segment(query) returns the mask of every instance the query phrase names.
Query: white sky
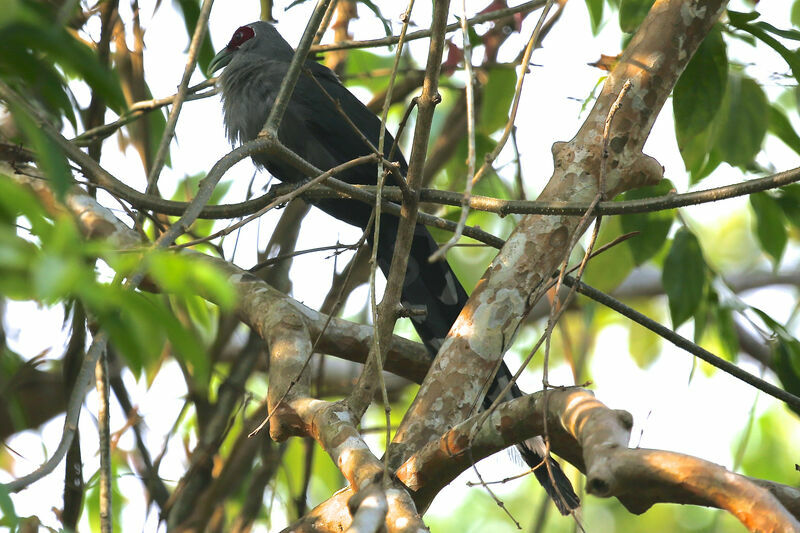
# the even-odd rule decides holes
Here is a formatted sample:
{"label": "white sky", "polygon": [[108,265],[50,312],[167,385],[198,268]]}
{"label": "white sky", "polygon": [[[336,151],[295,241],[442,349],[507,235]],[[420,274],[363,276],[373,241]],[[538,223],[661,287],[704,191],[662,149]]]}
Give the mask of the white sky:
{"label": "white sky", "polygon": [[[605,328],[597,339],[591,372],[597,397],[610,407],[628,410],[634,415],[633,444],[682,452],[731,467],[733,450],[757,395],[752,388],[720,372],[710,377],[697,371],[689,383],[693,361],[688,354],[668,347],[647,371],[637,367],[627,352],[627,330],[619,325]],[[532,58],[537,67],[527,76],[518,122],[518,138],[529,194],[540,190],[552,172],[551,143],[570,139],[581,125],[580,105],[597,81],[601,73],[588,65],[602,54],[615,55],[620,49],[615,17],[596,39],[591,36],[584,2],[568,2],[564,16]],[[183,175],[204,172],[229,150],[223,131],[218,97],[185,104],[172,153],[173,166],[180,174],[166,168],[161,183],[172,183]],[[165,1],[153,18],[153,1],[141,1],[140,6],[146,37],[145,66],[154,97],[171,95],[180,81],[188,42],[181,19]],[[159,449],[182,405],[183,381],[173,364],[162,371],[150,388],[126,374],[128,389],[148,426],[147,438],[152,450]],[[61,312],[37,312],[37,330],[8,321],[9,346],[30,357],[64,340]],[[63,467],[13,499],[19,516],[38,515],[48,526],[59,527],[54,514],[47,509],[62,506]],[[683,193],[687,186],[683,165],[677,150],[668,101],[644,150],[666,167],[666,175]],[[332,276],[333,262],[315,254],[298,257],[294,262],[294,297],[312,306],[318,306]],[[43,425],[40,432],[22,432],[7,443],[22,455],[14,472],[19,476],[35,468],[55,447],[62,432],[63,416]],[[238,26],[258,19],[258,2],[219,2],[212,12],[210,30],[215,49],[221,49]],[[315,210],[306,220],[297,248],[303,249],[336,242],[353,243],[361,233]],[[154,531],[158,517],[145,515],[141,484],[131,476],[120,480],[121,491],[134,502],[125,508],[123,531]],[[120,154],[113,139],[106,146],[102,163],[109,171],[142,190],[144,182],[139,156],[131,149]],[[255,263],[256,241],[266,242],[280,213],[270,213],[260,221],[260,231],[242,231],[234,259],[245,268]],[[97,470],[94,419],[96,400],[91,391],[81,421],[86,479]],[[748,301],[770,310],[778,321],[788,318],[795,294],[770,288],[747,296]],[[729,41],[729,47],[742,57],[758,58],[758,64],[747,68],[760,79],[772,72],[788,70],[777,55],[760,49],[755,53],[741,43]],[[275,9],[279,32],[296,45],[312,6],[309,2],[284,13],[281,8]],[[698,224],[708,224],[743,205],[746,200],[732,200],[709,207],[683,209],[683,214]],[[447,516],[466,491],[464,481],[475,477],[468,472],[439,495],[429,513]],[[760,160],[781,170],[798,166],[798,156],[772,138]],[[231,169],[226,178],[234,183],[227,198],[230,202],[242,199],[255,169],[248,160]],[[160,472],[168,481],[176,481],[183,472],[185,460],[180,439],[174,439]],[[358,38],[381,37],[384,29],[362,5],[352,30]],[[760,2],[758,9],[777,26],[787,26],[790,2]],[[511,36],[501,59],[510,60],[530,34],[538,12],[527,18],[521,34]],[[741,181],[742,172],[725,166],[701,184],[702,188]],[[492,458],[490,477],[496,479],[518,472],[518,468],[505,459]],[[428,25],[430,4],[419,1],[411,18],[421,26]],[[33,303],[12,303],[9,308],[15,316],[31,316],[37,309]],[[563,366],[551,370],[551,382],[571,384],[570,370]],[[521,385],[526,390],[540,389],[540,376],[529,374]],[[122,426],[124,418],[113,401],[112,432]],[[800,441],[800,428],[795,424],[786,428],[788,441]],[[411,44],[416,56],[424,58],[427,41],[420,40]],[[762,413],[777,403],[762,395],[756,412]],[[398,2],[383,13],[396,20],[403,7]],[[751,373],[760,374],[761,370],[744,358],[739,364]],[[469,13],[482,9],[489,2],[467,2]],[[127,450],[134,447],[129,431],[119,445]],[[767,84],[768,95],[773,98],[782,88]],[[691,337],[691,328],[685,325],[678,332]],[[62,348],[56,345],[49,357],[58,357]],[[120,8],[127,19],[129,6],[123,1]],[[353,298],[364,300],[366,292],[362,289]],[[257,175],[255,184],[264,184],[265,176]],[[197,72],[192,83],[203,81]],[[0,473],[0,482],[9,479],[5,473]],[[788,252],[796,260],[797,250]],[[284,524],[272,523],[277,530]]]}

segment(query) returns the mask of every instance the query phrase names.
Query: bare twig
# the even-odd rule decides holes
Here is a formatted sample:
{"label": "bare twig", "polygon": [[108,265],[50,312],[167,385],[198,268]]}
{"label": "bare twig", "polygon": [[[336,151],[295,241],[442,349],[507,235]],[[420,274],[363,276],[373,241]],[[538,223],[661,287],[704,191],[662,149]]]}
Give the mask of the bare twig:
{"label": "bare twig", "polygon": [[111,450],[109,404],[109,388],[107,354],[102,354],[95,367],[95,374],[96,388],[98,395],[98,423],[100,458],[99,509],[100,524],[102,533],[109,533],[113,531],[111,474]]}
{"label": "bare twig", "polygon": [[[475,172],[476,157],[475,148],[475,94],[472,64],[472,48],[470,43],[469,30],[467,20],[466,1],[462,0],[461,5],[462,9],[461,24],[464,69],[467,80],[465,91],[466,98],[467,126],[467,143],[468,147],[467,160],[467,170],[466,183],[461,205],[461,214],[455,231],[448,241],[429,257],[430,262],[441,260],[445,257],[447,252],[460,240],[469,212],[469,199],[472,193],[473,179]],[[549,4],[543,11],[543,16],[547,12]]]}
{"label": "bare twig", "polygon": [[490,169],[492,164],[504,147],[514,127],[515,121],[521,98],[521,93],[524,80],[529,69],[530,61],[535,45],[539,42],[542,29],[547,15],[553,4],[554,0],[548,0],[545,5],[542,13],[538,20],[529,40],[520,63],[520,69],[510,113],[502,134],[497,144],[491,152],[486,155],[484,162],[473,178],[473,182],[478,182],[486,173]]}
{"label": "bare twig", "polygon": [[259,137],[263,135],[278,138],[278,129],[302,70],[317,31],[325,15],[330,0],[319,0],[311,16],[283,79],[279,90]]}
{"label": "bare twig", "polygon": [[189,80],[195,68],[198,54],[207,31],[207,23],[214,0],[204,0],[199,14],[192,39],[189,47],[187,63],[170,111],[162,138],[147,179],[146,195],[154,191],[161,171],[166,159],[181,109],[188,90]]}
{"label": "bare twig", "polygon": [[[376,281],[378,265],[378,259],[377,254],[379,246],[381,217],[382,211],[382,190],[386,176],[383,158],[378,161],[376,184],[376,198],[374,212],[373,242],[371,252],[369,281],[370,295],[370,304],[374,327],[372,353],[377,371],[379,386],[384,407],[387,445],[391,440],[391,405],[389,401],[383,376],[383,363],[384,355],[381,345],[379,310],[377,299]],[[404,42],[415,0],[409,0],[408,6],[402,16],[403,23],[399,37],[395,58],[386,93],[381,114],[380,130],[377,150],[380,155],[384,155],[384,148],[386,129],[386,123],[391,102],[398,68],[401,60]],[[390,474],[388,468],[387,457],[384,453],[384,481],[387,481]],[[404,177],[400,176],[396,181],[403,184]],[[386,512],[384,500],[383,505],[383,516]],[[378,500],[372,505],[377,505]]]}
{"label": "bare twig", "polygon": [[[481,14],[469,19],[469,25],[474,25],[495,20],[502,19],[517,13],[528,12],[537,9],[545,4],[545,0],[534,0],[509,8],[496,10]],[[389,36],[389,37],[371,40],[337,43],[312,47],[311,52],[321,52],[357,48],[367,48],[383,46],[388,46],[396,44],[400,39],[396,36]],[[432,28],[418,31],[408,34],[405,40],[407,42],[428,37],[436,34]],[[456,31],[460,28],[460,23],[453,23],[445,27],[445,33]]]}
{"label": "bare twig", "polygon": [[[800,167],[767,176],[709,189],[679,194],[671,193],[657,197],[633,200],[599,202],[593,211],[594,215],[615,215],[653,212],[720,201],[777,188],[800,181]],[[590,203],[567,201],[539,200],[531,201],[501,199],[477,195],[472,195],[469,201],[469,209],[495,213],[501,216],[512,214],[527,214],[581,216],[586,212]],[[168,215],[180,215],[188,203],[158,199],[146,196],[118,181],[98,166],[86,167],[80,161],[73,159],[94,178],[99,175],[98,182],[111,192],[138,208],[151,210]],[[331,181],[328,188],[320,188],[306,192],[305,197],[311,200],[334,198],[350,198],[370,204],[375,204],[374,186],[354,185]],[[253,200],[233,204],[206,206],[201,213],[201,219],[223,219],[250,214],[272,201],[277,193],[271,191]],[[464,194],[434,189],[421,189],[420,202],[457,206],[461,206]],[[400,202],[404,193],[397,187],[387,187],[383,189],[383,208],[387,209],[388,202]],[[298,185],[282,185],[289,188]]]}
{"label": "bare twig", "polygon": [[[431,37],[422,92],[418,101],[418,112],[407,175],[408,188],[410,192],[404,199],[400,213],[400,219],[385,291],[378,312],[378,333],[388,339],[395,324],[413,237],[418,217],[418,197],[423,175],[423,169],[435,106],[439,102],[438,85],[444,47],[445,29],[449,6],[449,0],[442,0],[435,3],[431,31]],[[379,368],[374,363],[368,362],[347,402],[354,413],[361,416],[371,402]]]}
{"label": "bare twig", "polygon": [[322,173],[310,180],[302,183],[302,184],[286,193],[279,196],[253,214],[225,228],[207,236],[174,246],[177,248],[182,248],[194,246],[227,235],[249,223],[256,220],[275,207],[282,205],[298,197],[316,185],[323,183],[330,177],[360,165],[374,163],[381,158],[375,154],[369,154],[338,165]]}
{"label": "bare twig", "polygon": [[569,286],[576,286],[578,292],[616,311],[657,334],[673,344],[732,376],[777,399],[782,401],[796,410],[800,410],[800,398],[747,372],[734,364],[719,357],[701,347],[619,301],[573,278],[566,276],[563,283]]}
{"label": "bare twig", "polygon": [[[171,104],[175,101],[177,94],[162,98],[139,101],[129,106],[128,111],[115,121],[88,129],[70,140],[78,146],[86,146],[96,140],[106,138],[122,127],[146,114]],[[207,98],[216,94],[215,84],[218,78],[212,78],[188,88],[184,101],[190,101]],[[211,89],[201,93],[203,89]]]}

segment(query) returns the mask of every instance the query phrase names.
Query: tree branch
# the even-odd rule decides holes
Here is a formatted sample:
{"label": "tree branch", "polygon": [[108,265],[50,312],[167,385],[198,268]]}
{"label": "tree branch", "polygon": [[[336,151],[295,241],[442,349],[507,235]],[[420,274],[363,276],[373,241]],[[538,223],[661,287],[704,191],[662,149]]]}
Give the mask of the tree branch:
{"label": "tree branch", "polygon": [[[482,390],[474,385],[490,376],[539,294],[538,289],[568,254],[573,235],[585,230],[573,216],[528,216],[521,221],[476,287],[434,362],[437,371],[429,374],[399,428],[390,451],[393,465],[399,466],[416,450],[438,436],[443,428],[466,419]],[[556,143],[553,148],[555,162],[553,175],[540,197],[546,200],[589,202],[597,195],[597,179],[602,159],[602,129],[610,108],[625,83],[631,79],[632,88],[619,109],[611,132],[606,193],[611,197],[625,190],[656,182],[661,178],[663,170],[655,160],[642,154],[641,150],[657,114],[689,60],[724,8],[725,3],[719,0],[688,2],[680,0],[665,0],[656,2],[607,80],[595,105],[576,136],[569,143]]]}
{"label": "tree branch", "polygon": [[[423,507],[447,484],[477,461],[513,444],[544,432],[544,416],[548,424],[551,449],[587,475],[587,491],[599,497],[616,497],[632,512],[640,515],[656,503],[680,503],[719,508],[729,511],[753,531],[796,531],[799,527],[798,490],[791,487],[735,474],[720,466],[694,457],[667,451],[628,448],[632,418],[628,412],[609,409],[596,399],[592,392],[576,388],[565,388],[539,392],[502,404],[480,428],[475,428],[479,417],[472,417],[459,424],[409,458],[397,471],[398,478],[412,490],[418,506]],[[467,448],[473,431],[472,447]]]}

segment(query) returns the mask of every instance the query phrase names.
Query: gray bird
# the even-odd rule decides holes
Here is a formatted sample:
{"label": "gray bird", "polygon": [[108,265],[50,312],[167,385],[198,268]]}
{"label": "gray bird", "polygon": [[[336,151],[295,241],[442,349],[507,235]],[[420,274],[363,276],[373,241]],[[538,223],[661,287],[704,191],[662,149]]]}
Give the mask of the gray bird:
{"label": "gray bird", "polygon": [[[278,131],[278,138],[285,146],[319,169],[324,170],[374,152],[361,136],[377,147],[381,125],[380,120],[343,86],[333,72],[319,63],[307,60],[299,78]],[[224,67],[219,82],[223,100],[224,122],[228,139],[235,145],[254,139],[263,126],[295,52],[270,23],[255,22],[237,29],[227,46],[214,57],[209,67],[211,73]],[[426,315],[410,319],[433,358],[469,297],[446,261],[428,263],[427,258],[439,247],[424,225],[418,224],[415,229],[402,296],[404,306],[425,306]],[[548,455],[552,480],[542,459],[547,456],[542,438],[537,437],[516,445],[526,464],[536,468],[533,472],[563,515],[579,506],[579,500],[559,465]],[[336,218],[363,229],[369,224],[372,208],[358,200],[318,200],[314,205]],[[377,255],[380,268],[387,275],[391,260],[399,219],[390,215],[382,215]],[[289,165],[263,154],[252,156],[257,166],[265,168],[275,177],[285,182],[302,182],[310,177]],[[375,185],[377,176],[377,165],[360,165],[336,176],[351,184]],[[488,407],[512,377],[504,363],[489,389],[484,405]],[[396,150],[394,158],[404,176],[407,170],[407,163],[400,152]],[[394,138],[387,132],[385,136],[385,155],[388,159]],[[509,399],[524,394],[515,385]],[[397,185],[396,177],[389,175],[387,185]],[[361,133],[356,132],[342,114],[342,110]],[[369,244],[375,244],[370,231]]]}

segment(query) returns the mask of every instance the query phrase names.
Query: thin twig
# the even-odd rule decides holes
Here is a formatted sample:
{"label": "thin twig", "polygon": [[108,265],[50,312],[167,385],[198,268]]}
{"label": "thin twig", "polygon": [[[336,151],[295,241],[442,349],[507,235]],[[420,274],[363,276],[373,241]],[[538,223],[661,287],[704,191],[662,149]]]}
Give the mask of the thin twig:
{"label": "thin twig", "polygon": [[183,103],[186,97],[190,78],[195,69],[199,52],[207,31],[207,23],[214,0],[204,0],[199,14],[189,49],[187,61],[183,75],[173,102],[159,146],[147,179],[146,194],[151,194],[155,189],[161,171],[164,165]]}
{"label": "thin twig", "polygon": [[[465,73],[467,79],[466,88],[467,134],[468,151],[467,156],[467,172],[465,190],[462,197],[460,217],[455,231],[448,241],[428,258],[429,263],[444,259],[449,250],[460,240],[469,212],[469,200],[471,196],[476,163],[475,138],[475,95],[472,62],[472,49],[469,34],[469,27],[467,21],[466,0],[462,0],[462,15],[460,19]],[[547,13],[548,7],[544,7],[543,15]]]}
{"label": "thin twig", "polygon": [[262,216],[270,210],[278,206],[285,204],[299,196],[311,188],[323,182],[332,176],[360,165],[373,163],[380,159],[376,154],[371,154],[359,157],[334,167],[310,180],[303,183],[296,188],[286,193],[279,196],[253,214],[229,226],[210,235],[184,243],[175,245],[176,248],[184,248],[207,242],[219,237],[227,235]]}
{"label": "thin twig", "polygon": [[[472,448],[470,444],[466,449],[466,451],[469,457],[471,466],[479,481],[476,485],[480,485],[492,498],[496,505],[503,510],[508,517],[515,525],[518,530],[522,530],[521,525],[511,513],[504,503],[495,493],[483,478],[476,466],[476,462],[472,456]],[[470,435],[470,442],[472,439],[472,432]]]}
{"label": "thin twig", "polygon": [[393,159],[394,154],[398,147],[400,137],[404,131],[410,117],[411,112],[417,107],[419,98],[414,96],[411,100],[405,111],[403,116],[399,124],[394,140],[394,142],[390,150],[388,158],[389,160]]}
{"label": "thin twig", "polygon": [[[60,462],[70,445],[75,434],[85,391],[90,382],[100,355],[105,351],[109,336],[102,328],[95,336],[79,371],[66,411],[65,423],[61,440],[54,454],[42,465],[31,473],[6,484],[4,488],[10,492],[17,492],[50,473]],[[152,249],[164,249],[182,234],[196,219],[203,207],[209,200],[216,185],[232,162],[239,154],[234,151],[234,155],[225,156],[209,171],[208,175],[202,182],[197,194],[178,221],[171,225],[152,246]],[[42,130],[81,166],[98,165],[88,156],[75,147],[49,125],[41,114],[0,79],[0,96],[25,110]],[[124,288],[130,290],[136,289],[145,277],[145,269],[141,266],[124,282]]]}
{"label": "thin twig", "polygon": [[331,0],[320,23],[319,27],[316,32],[313,41],[313,45],[318,45],[321,41],[330,24],[330,22],[336,10],[336,7],[338,3],[338,0]]}
{"label": "thin twig", "polygon": [[545,19],[551,8],[555,0],[547,0],[542,13],[539,18],[526,47],[522,58],[520,62],[520,71],[509,116],[503,131],[497,144],[491,152],[485,156],[485,161],[474,176],[473,181],[477,183],[486,173],[490,169],[492,164],[504,147],[510,135],[513,128],[521,99],[521,93],[524,80],[529,69],[530,61],[535,46],[539,41],[539,37],[543,27]]}
{"label": "thin twig", "polygon": [[96,388],[98,395],[98,424],[100,460],[99,507],[100,528],[102,533],[111,533],[113,529],[111,472],[111,450],[109,400],[109,382],[108,377],[107,354],[103,353],[95,367],[95,374]]}
{"label": "thin twig", "polygon": [[262,269],[276,264],[288,259],[307,254],[333,250],[335,253],[331,256],[336,256],[347,250],[355,250],[358,244],[337,244],[333,245],[323,246],[301,250],[296,250],[289,253],[280,254],[257,264],[247,270],[251,272],[256,272]]}
{"label": "thin twig", "polygon": [[[376,284],[378,265],[377,253],[379,246],[381,217],[382,211],[382,190],[386,177],[383,156],[378,162],[376,181],[376,194],[374,210],[374,217],[373,240],[371,251],[369,280],[370,298],[370,304],[374,327],[373,344],[371,351],[377,371],[378,380],[384,409],[386,430],[385,435],[387,447],[391,440],[391,404],[389,400],[383,373],[383,351],[381,347],[379,328],[380,323]],[[403,23],[401,29],[392,70],[382,109],[377,151],[382,157],[384,150],[387,118],[399,66],[412,10],[414,5],[414,0],[410,0],[407,7],[401,18]],[[388,454],[384,454],[384,483],[388,482],[389,478]],[[404,176],[399,176],[397,182],[404,185]]]}
{"label": "thin twig", "polygon": [[569,276],[565,276],[564,284],[568,286],[576,286],[578,292],[632,320],[660,336],[666,340],[728,374],[781,401],[796,410],[800,410],[800,398],[747,372],[735,365],[715,355],[657,322],[610,296]]}
{"label": "thin twig", "polygon": [[[164,98],[139,101],[130,106],[125,114],[121,115],[119,119],[87,130],[70,140],[78,146],[88,146],[93,140],[106,138],[122,127],[146,114],[171,104],[175,101],[177,93]],[[218,78],[211,78],[187,89],[184,101],[192,101],[206,98],[216,95],[217,91],[214,86]],[[201,93],[200,91],[211,87],[211,90]]]}
{"label": "thin twig", "polygon": [[[395,242],[384,294],[378,310],[378,333],[383,336],[390,335],[396,322],[413,238],[418,218],[419,197],[432,120],[435,107],[440,100],[438,85],[444,47],[445,30],[449,7],[449,0],[440,0],[434,4],[431,26],[432,36],[429,44],[425,78],[419,99],[417,119],[407,173],[407,181],[409,192],[403,199]],[[365,366],[352,393],[346,400],[349,407],[357,418],[361,417],[372,400],[374,380],[378,379],[375,373],[380,371],[370,358]]]}
{"label": "thin twig", "polygon": [[[328,314],[326,320],[314,341],[300,370],[294,378],[290,381],[289,385],[261,423],[247,435],[250,438],[256,436],[266,425],[283,402],[296,383],[298,383],[309,364],[318,344],[322,340],[325,333],[334,316],[338,314],[339,308],[343,302],[341,297],[353,271],[353,261],[347,266],[349,267],[344,282],[341,286],[339,294],[331,312]],[[363,245],[366,241],[372,226],[374,219],[374,210],[365,229],[362,233],[362,235],[355,247],[357,249]]]}
{"label": "thin twig", "polygon": [[265,135],[277,138],[279,125],[287,108],[296,84],[302,70],[317,31],[325,15],[330,0],[319,0],[311,16],[282,81],[280,88],[259,136]]}
{"label": "thin twig", "polygon": [[[552,333],[558,320],[555,315],[557,310],[559,318],[568,307],[575,294],[575,287],[571,289],[563,300],[559,300],[558,296],[568,264],[569,254],[576,245],[581,235],[584,224],[588,224],[590,214],[598,203],[606,198],[607,161],[609,156],[608,149],[611,127],[614,118],[632,84],[630,79],[627,79],[609,110],[604,121],[602,155],[598,180],[597,193],[589,207],[579,223],[571,239],[570,245],[566,248],[566,252],[554,291],[553,303],[545,334],[545,347],[542,378],[543,390],[550,388],[549,377],[549,362]],[[595,220],[594,228],[578,270],[576,279],[580,280],[598,237],[603,215],[598,215]],[[559,497],[564,501],[563,495],[554,479],[550,462],[544,461],[549,477]],[[544,416],[543,421],[545,449],[549,455],[550,444],[547,420]],[[544,399],[546,412],[549,395],[545,394]]]}
{"label": "thin twig", "polygon": [[[496,10],[481,14],[469,19],[469,24],[474,25],[497,20],[502,19],[515,14],[532,11],[541,7],[546,3],[545,0],[533,0],[514,7]],[[337,43],[312,47],[311,52],[318,53],[336,50],[340,50],[358,48],[368,48],[384,46],[390,46],[398,43],[399,39],[396,35],[384,38],[360,41],[353,41]],[[427,29],[414,32],[408,34],[405,40],[407,42],[428,37],[432,35],[432,29]],[[460,28],[460,23],[453,23],[445,27],[445,33],[456,31]]]}

